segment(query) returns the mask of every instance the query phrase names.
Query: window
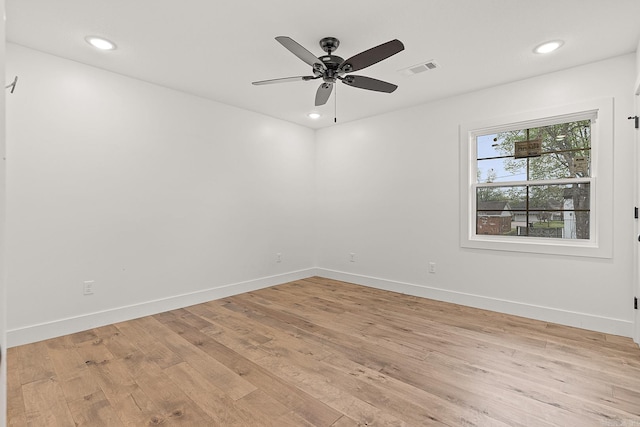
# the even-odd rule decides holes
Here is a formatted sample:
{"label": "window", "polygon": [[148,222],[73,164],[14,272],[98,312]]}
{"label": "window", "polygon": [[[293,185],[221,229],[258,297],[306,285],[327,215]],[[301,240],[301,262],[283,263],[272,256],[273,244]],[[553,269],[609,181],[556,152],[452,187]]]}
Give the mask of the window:
{"label": "window", "polygon": [[489,234],[524,238],[533,237],[589,240],[591,235],[590,204],[592,189],[590,171],[591,133],[591,119],[585,119],[531,128],[511,130],[476,136],[476,180],[475,184],[476,204],[476,234]]}
{"label": "window", "polygon": [[589,103],[591,108],[585,109],[583,105],[527,114],[511,119],[496,120],[486,124],[461,126],[461,174],[463,178],[461,187],[462,247],[605,257],[611,257],[612,238],[611,212],[607,212],[612,205],[612,104],[601,100]]}

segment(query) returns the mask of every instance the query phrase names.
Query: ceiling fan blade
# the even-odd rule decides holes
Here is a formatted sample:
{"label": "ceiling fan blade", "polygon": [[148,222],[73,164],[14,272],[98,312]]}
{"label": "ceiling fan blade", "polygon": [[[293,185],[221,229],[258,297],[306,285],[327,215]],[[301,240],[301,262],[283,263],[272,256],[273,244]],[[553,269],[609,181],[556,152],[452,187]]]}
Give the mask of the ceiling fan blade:
{"label": "ceiling fan blade", "polygon": [[315,102],[315,106],[320,106],[325,104],[331,94],[333,87],[333,83],[323,82],[319,87],[316,94]]}
{"label": "ceiling fan blade", "polygon": [[347,73],[360,70],[370,66],[402,51],[404,47],[403,43],[396,39],[387,42],[362,52],[346,60],[339,66],[339,70]]}
{"label": "ceiling fan blade", "polygon": [[253,82],[251,83],[254,85],[262,85],[280,83],[298,81],[306,81],[315,79],[320,77],[310,76],[297,76],[295,77],[291,77],[272,79]]}
{"label": "ceiling fan blade", "polygon": [[350,86],[363,89],[381,92],[390,93],[396,90],[398,86],[390,83],[369,77],[356,75],[351,75],[342,79],[342,82]]}
{"label": "ceiling fan blade", "polygon": [[326,66],[312,53],[295,41],[289,37],[285,36],[279,36],[275,38],[275,39],[291,52],[303,61],[308,64],[315,68],[317,67],[322,71],[326,70]]}

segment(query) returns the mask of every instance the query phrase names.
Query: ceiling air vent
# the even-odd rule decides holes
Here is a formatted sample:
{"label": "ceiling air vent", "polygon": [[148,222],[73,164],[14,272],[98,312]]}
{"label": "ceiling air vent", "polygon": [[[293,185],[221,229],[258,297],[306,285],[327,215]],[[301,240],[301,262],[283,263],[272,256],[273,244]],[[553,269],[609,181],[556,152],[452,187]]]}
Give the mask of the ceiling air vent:
{"label": "ceiling air vent", "polygon": [[401,73],[407,75],[412,75],[436,69],[441,67],[435,60],[430,60],[423,63],[412,66],[399,71]]}

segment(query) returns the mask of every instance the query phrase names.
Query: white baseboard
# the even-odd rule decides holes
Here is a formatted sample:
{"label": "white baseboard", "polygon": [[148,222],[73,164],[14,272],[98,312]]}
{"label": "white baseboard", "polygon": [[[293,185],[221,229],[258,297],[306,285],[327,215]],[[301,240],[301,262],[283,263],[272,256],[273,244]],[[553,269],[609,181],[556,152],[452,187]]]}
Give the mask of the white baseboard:
{"label": "white baseboard", "polygon": [[375,288],[509,314],[549,322],[611,334],[629,337],[633,337],[633,322],[625,320],[563,310],[430,287],[321,268],[310,268],[302,270],[231,284],[209,289],[87,314],[13,329],[7,331],[7,346],[13,347],[137,318],[206,302],[314,276],[319,276]]}
{"label": "white baseboard", "polygon": [[260,278],[190,293],[140,303],[58,320],[7,330],[7,345],[11,347],[31,343],[107,325],[189,306],[263,288],[306,278],[317,275],[317,269],[311,268],[278,275]]}
{"label": "white baseboard", "polygon": [[633,337],[633,321],[605,317],[584,313],[563,310],[547,307],[459,292],[361,275],[326,269],[318,268],[317,275],[323,277],[390,291],[478,308],[574,327],[615,335]]}

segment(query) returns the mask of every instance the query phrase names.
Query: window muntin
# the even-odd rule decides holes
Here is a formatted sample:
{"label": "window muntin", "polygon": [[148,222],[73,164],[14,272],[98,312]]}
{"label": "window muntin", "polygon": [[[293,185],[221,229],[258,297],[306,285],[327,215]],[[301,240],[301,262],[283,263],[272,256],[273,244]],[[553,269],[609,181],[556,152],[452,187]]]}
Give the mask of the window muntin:
{"label": "window muntin", "polygon": [[514,239],[528,238],[588,240],[592,238],[591,201],[593,197],[591,181],[591,119],[582,119],[517,129],[510,129],[475,135],[475,234],[501,236]]}

